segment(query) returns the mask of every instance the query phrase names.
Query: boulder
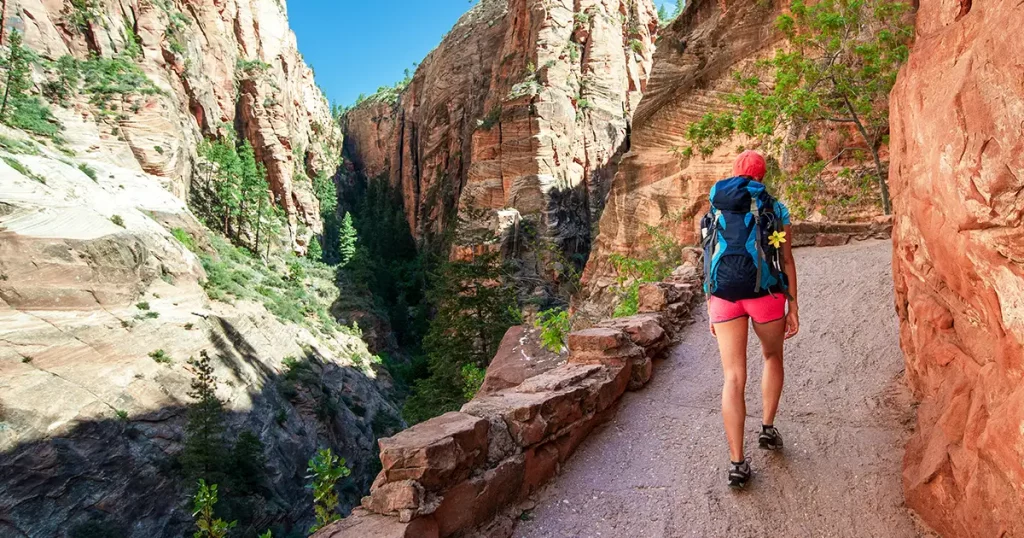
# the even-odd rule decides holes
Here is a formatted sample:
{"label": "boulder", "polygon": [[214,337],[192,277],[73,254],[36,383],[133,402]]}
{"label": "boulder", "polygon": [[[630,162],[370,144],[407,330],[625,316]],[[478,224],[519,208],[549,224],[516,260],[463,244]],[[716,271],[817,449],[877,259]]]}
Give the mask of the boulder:
{"label": "boulder", "polygon": [[659,358],[670,343],[669,335],[662,326],[662,315],[655,313],[647,313],[628,317],[610,319],[600,322],[596,327],[617,329],[623,331],[633,343],[642,348],[647,358]]}
{"label": "boulder", "polygon": [[500,508],[517,500],[524,480],[525,457],[520,455],[504,461],[496,467],[452,487],[444,492],[442,500],[433,517],[437,521],[440,536],[445,537],[486,522],[494,516]]}
{"label": "boulder", "polygon": [[518,447],[525,449],[537,444],[564,430],[590,414],[607,408],[617,399],[624,387],[622,380],[623,368],[611,369],[595,365],[566,364],[549,372],[532,378],[519,387],[476,398],[464,405],[462,409],[463,413],[492,420],[500,418],[507,425],[509,434]]}
{"label": "boulder", "polygon": [[460,412],[451,412],[418,424],[392,437],[379,439],[380,457],[387,483],[414,479],[428,491],[436,491],[465,479],[487,460],[488,421]]}
{"label": "boulder", "polygon": [[641,388],[649,381],[652,370],[651,360],[643,348],[635,344],[623,330],[615,328],[597,327],[570,333],[569,338],[570,357],[568,361],[572,364],[601,364],[611,368],[626,368],[631,376],[628,387],[632,391]]}
{"label": "boulder", "polygon": [[907,380],[919,400],[917,428],[907,446],[903,477],[907,504],[941,535],[971,537],[1024,536],[1024,361],[1024,198],[1024,139],[1021,135],[1021,119],[1024,114],[1024,89],[1020,77],[1024,46],[1017,29],[1024,28],[1024,10],[1013,0],[996,0],[985,3],[922,2],[917,13],[916,42],[892,92],[890,185],[893,197],[893,265],[901,344],[906,356]]}
{"label": "boulder", "polygon": [[496,353],[487,369],[485,379],[478,394],[489,394],[508,388],[517,386],[527,379],[550,370],[565,362],[565,354],[551,352],[540,345],[539,329],[521,325],[512,327],[505,334]]}

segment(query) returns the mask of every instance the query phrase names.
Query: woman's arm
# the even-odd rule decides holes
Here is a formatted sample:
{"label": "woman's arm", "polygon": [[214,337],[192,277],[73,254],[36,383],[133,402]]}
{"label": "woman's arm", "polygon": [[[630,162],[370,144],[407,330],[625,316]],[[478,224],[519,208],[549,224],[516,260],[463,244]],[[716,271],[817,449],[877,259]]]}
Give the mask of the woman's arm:
{"label": "woman's arm", "polygon": [[783,245],[784,271],[787,277],[788,282],[789,302],[789,310],[786,320],[786,330],[785,339],[793,338],[799,331],[798,294],[798,285],[796,265],[792,247],[793,235],[790,225],[786,225],[784,229],[786,236],[786,241]]}

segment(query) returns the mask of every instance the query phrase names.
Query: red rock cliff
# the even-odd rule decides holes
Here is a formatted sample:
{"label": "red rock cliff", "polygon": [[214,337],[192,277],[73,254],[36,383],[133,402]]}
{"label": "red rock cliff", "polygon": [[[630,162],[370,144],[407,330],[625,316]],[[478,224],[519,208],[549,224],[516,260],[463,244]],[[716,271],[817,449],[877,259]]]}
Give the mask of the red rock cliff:
{"label": "red rock cliff", "polygon": [[384,174],[403,192],[409,224],[416,235],[423,238],[443,229],[458,212],[467,222],[466,235],[477,237],[528,221],[535,225],[542,237],[562,247],[567,254],[589,252],[592,224],[604,203],[618,156],[626,149],[632,113],[640,99],[650,69],[657,18],[651,0],[485,0],[468,12],[421,65],[396,105],[370,100],[349,113],[346,130],[346,151],[356,169],[370,178]]}
{"label": "red rock cliff", "polygon": [[227,134],[233,127],[252,144],[260,161],[265,165],[273,192],[288,217],[293,243],[304,245],[310,232],[321,229],[318,203],[311,191],[308,175],[335,174],[341,142],[340,129],[332,119],[329,105],[315,83],[312,70],[304,63],[289,25],[284,0],[208,0],[124,1],[102,0],[75,7],[70,3],[41,0],[17,0],[7,3],[7,23],[25,34],[26,44],[51,61],[69,53],[82,60],[94,54],[109,58],[125,52],[133,34],[142,51],[134,61],[162,92],[140,100],[140,106],[115,117],[98,113],[85,97],[74,98],[68,108],[55,111],[65,127],[63,135],[78,154],[168,178],[172,193],[185,198],[195,167],[197,143],[205,136]]}
{"label": "red rock cliff", "polygon": [[920,3],[916,42],[891,98],[892,160],[890,182],[894,196],[894,274],[908,379],[920,401],[917,433],[907,447],[904,476],[907,503],[938,531],[948,536],[1024,536],[1024,337],[1024,233],[1021,220],[1024,209],[1024,79],[1024,46],[1017,30],[1024,27],[1024,6],[1009,0]]}

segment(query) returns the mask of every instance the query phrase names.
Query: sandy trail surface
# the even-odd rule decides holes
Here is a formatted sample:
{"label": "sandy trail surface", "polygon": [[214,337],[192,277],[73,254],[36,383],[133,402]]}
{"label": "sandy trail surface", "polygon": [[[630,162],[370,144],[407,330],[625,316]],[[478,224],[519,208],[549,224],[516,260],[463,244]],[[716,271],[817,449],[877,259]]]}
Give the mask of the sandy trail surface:
{"label": "sandy trail surface", "polygon": [[906,537],[927,536],[904,505],[901,484],[901,465],[904,443],[913,425],[913,406],[902,382],[903,360],[900,352],[890,273],[891,242],[871,241],[842,247],[797,249],[802,331],[786,345],[786,382],[777,423],[787,445],[781,453],[762,452],[755,444],[761,416],[760,384],[762,365],[760,350],[751,330],[748,364],[746,443],[755,476],[745,491],[733,492],[726,487],[728,452],[720,414],[722,371],[715,341],[707,329],[707,316],[701,311],[668,358],[655,364],[655,377],[644,390],[626,394],[615,417],[588,439],[541,495],[535,509],[525,514],[514,535],[519,538],[621,537],[760,537],[765,536]]}

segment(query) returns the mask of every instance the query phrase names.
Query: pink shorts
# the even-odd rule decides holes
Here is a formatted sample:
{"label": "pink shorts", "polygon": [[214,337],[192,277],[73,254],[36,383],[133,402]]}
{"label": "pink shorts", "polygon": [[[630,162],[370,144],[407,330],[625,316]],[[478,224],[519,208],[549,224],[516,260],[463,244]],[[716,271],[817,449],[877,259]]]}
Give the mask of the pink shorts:
{"label": "pink shorts", "polygon": [[712,323],[721,323],[744,317],[749,317],[756,323],[761,324],[768,323],[782,319],[786,316],[786,308],[787,300],[784,294],[778,293],[752,299],[745,299],[734,303],[712,295],[709,301],[709,313]]}

